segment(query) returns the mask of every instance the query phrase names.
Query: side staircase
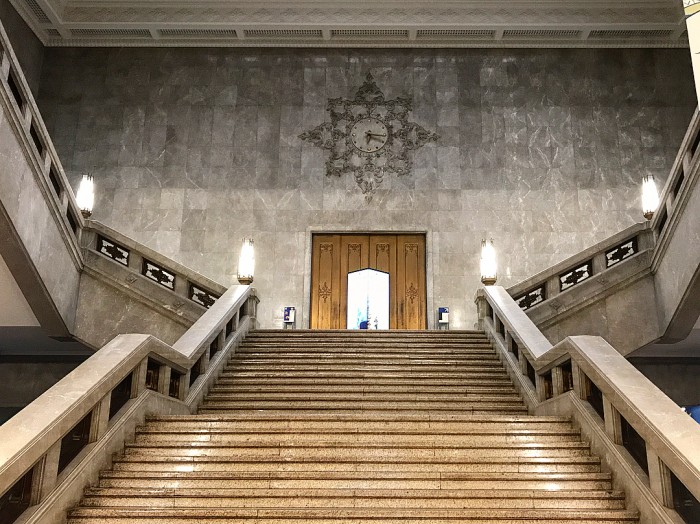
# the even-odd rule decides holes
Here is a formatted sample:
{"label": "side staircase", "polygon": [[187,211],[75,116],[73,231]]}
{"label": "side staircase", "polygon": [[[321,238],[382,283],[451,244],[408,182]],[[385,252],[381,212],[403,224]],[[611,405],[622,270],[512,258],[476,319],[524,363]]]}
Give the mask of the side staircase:
{"label": "side staircase", "polygon": [[293,523],[431,522],[590,524],[639,522],[637,512],[626,509],[624,493],[613,490],[610,474],[602,471],[600,461],[566,418],[530,416],[490,343],[482,332],[355,332],[301,331],[256,331],[248,335],[204,401],[197,415],[150,418],[98,483],[68,515],[70,524],[197,522]]}

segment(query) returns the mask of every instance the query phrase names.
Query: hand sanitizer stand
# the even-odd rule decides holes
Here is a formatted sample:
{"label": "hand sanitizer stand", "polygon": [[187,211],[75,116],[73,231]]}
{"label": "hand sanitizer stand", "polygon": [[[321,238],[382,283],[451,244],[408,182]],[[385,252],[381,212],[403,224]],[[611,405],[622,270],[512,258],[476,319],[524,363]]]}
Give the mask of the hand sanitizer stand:
{"label": "hand sanitizer stand", "polygon": [[368,269],[348,273],[347,329],[389,329],[389,273]]}

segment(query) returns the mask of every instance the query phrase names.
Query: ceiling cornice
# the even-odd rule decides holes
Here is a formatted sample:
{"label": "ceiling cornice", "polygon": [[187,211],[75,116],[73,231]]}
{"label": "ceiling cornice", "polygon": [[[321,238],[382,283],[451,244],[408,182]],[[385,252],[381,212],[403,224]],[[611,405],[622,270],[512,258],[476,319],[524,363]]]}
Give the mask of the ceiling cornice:
{"label": "ceiling cornice", "polygon": [[682,6],[678,0],[641,0],[631,1],[567,0],[511,1],[507,3],[492,1],[439,1],[358,0],[350,3],[343,1],[260,1],[108,0],[10,0],[44,44],[48,46],[129,46],[366,47],[687,47]]}

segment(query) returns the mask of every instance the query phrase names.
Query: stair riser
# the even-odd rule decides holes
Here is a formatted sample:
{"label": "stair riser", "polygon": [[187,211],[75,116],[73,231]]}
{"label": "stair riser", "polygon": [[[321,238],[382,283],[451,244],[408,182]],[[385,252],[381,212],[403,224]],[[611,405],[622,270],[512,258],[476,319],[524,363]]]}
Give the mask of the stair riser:
{"label": "stair riser", "polygon": [[473,499],[465,498],[453,499],[437,498],[433,499],[419,498],[400,499],[396,498],[382,498],[372,499],[355,497],[339,498],[278,497],[240,498],[221,498],[203,497],[199,498],[181,497],[172,498],[162,497],[157,498],[147,497],[113,497],[90,497],[82,500],[81,506],[86,507],[171,508],[257,508],[261,507],[270,508],[278,507],[283,508],[341,508],[354,507],[358,508],[449,509],[467,508],[482,509],[492,508],[501,509],[513,508],[530,509],[560,509],[564,508],[609,510],[614,509],[624,509],[623,501],[581,500],[533,500],[528,498],[518,499]]}
{"label": "stair riser", "polygon": [[467,441],[473,446],[506,446],[510,444],[532,444],[570,442],[579,442],[581,437],[575,433],[567,436],[557,435],[546,436],[478,435],[429,435],[425,436],[411,435],[344,434],[331,435],[327,433],[305,434],[240,434],[236,435],[224,434],[199,435],[188,433],[174,433],[162,435],[141,433],[137,435],[135,442],[140,445],[173,445],[178,443],[185,445],[195,442],[238,447],[253,442],[268,446],[273,445],[282,446],[289,443],[311,445],[331,441],[343,443],[347,445],[362,445],[375,446],[379,441],[382,445],[437,446],[461,446]]}
{"label": "stair riser", "polygon": [[209,432],[228,432],[234,434],[250,432],[258,433],[277,432],[281,431],[286,433],[309,432],[315,431],[319,433],[338,432],[361,434],[375,432],[385,434],[408,432],[418,434],[453,435],[502,434],[529,434],[538,435],[579,433],[566,424],[562,423],[544,424],[534,424],[470,422],[459,423],[418,421],[396,422],[366,422],[359,424],[355,421],[329,421],[271,420],[253,421],[249,420],[196,422],[182,419],[182,421],[165,421],[149,422],[145,428],[140,428],[139,431],[170,432],[191,432],[195,434],[209,434]]}
{"label": "stair riser", "polygon": [[[329,478],[317,480],[300,479],[242,479],[230,480],[188,479],[184,476],[177,480],[146,480],[137,478],[119,479],[103,479],[99,485],[106,487],[140,487],[169,489],[184,488],[200,488],[219,489],[235,487],[241,489],[298,489],[301,483],[308,489],[395,489],[399,490],[420,489],[475,489],[548,490],[554,482],[547,480],[507,480],[502,478],[470,480],[347,480]],[[556,485],[563,489],[575,491],[594,490],[611,490],[610,480],[557,480]]]}

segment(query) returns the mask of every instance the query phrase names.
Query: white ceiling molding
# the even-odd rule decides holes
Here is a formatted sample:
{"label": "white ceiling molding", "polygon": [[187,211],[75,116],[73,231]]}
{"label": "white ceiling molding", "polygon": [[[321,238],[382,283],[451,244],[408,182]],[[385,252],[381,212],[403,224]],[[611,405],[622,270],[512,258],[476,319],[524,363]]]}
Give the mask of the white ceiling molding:
{"label": "white ceiling molding", "polygon": [[681,1],[677,0],[514,0],[506,3],[493,0],[427,0],[419,1],[379,0],[274,1],[266,0],[215,1],[151,0],[9,0],[46,46],[176,46],[311,47],[682,47],[688,46]]}

